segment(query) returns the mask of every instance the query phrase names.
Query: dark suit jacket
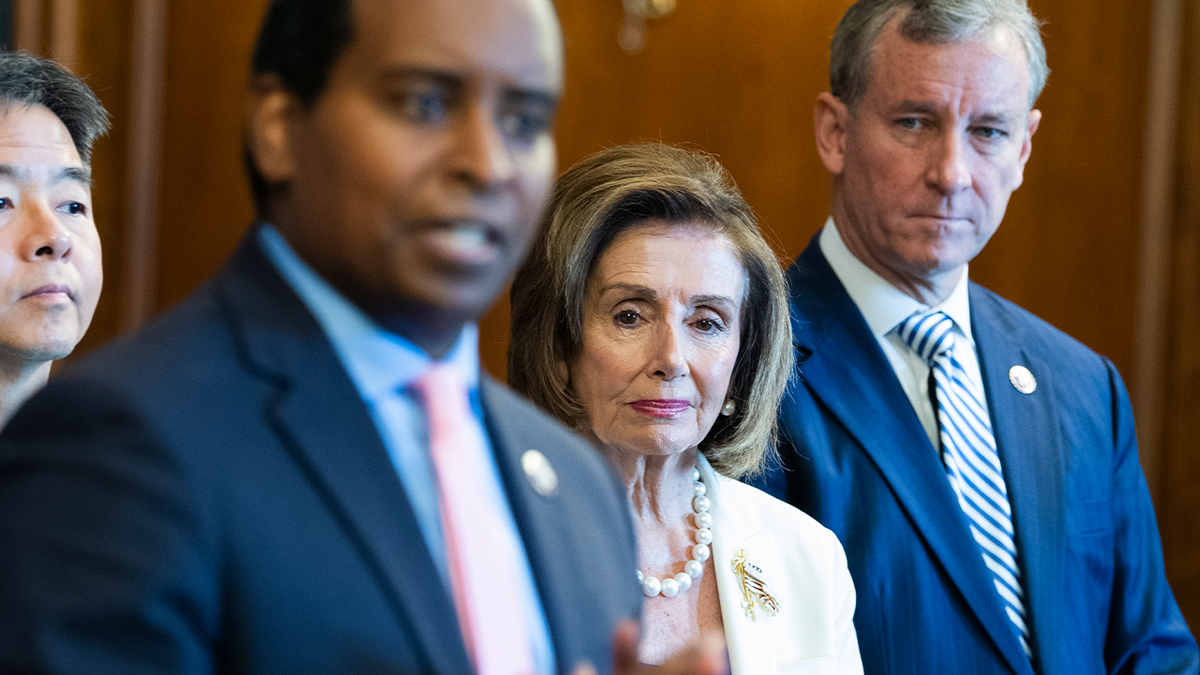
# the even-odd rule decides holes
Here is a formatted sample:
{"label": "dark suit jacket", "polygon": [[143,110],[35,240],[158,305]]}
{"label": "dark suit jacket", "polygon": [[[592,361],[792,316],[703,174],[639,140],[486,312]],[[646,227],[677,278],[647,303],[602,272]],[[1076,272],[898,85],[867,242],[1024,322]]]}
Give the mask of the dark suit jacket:
{"label": "dark suit jacket", "polygon": [[[449,593],[441,581],[369,413],[312,316],[264,257],[253,233],[223,271],[184,303],[131,337],[87,359],[31,400],[0,438],[0,672],[116,674],[209,673],[468,673],[470,669]],[[507,389],[486,377],[480,386],[486,426],[549,625],[560,673],[586,658],[609,670],[611,632],[618,620],[640,612],[634,538],[623,495],[595,451]],[[533,490],[520,467],[520,456],[532,447],[547,456],[560,478],[558,495],[546,498]]]}
{"label": "dark suit jacket", "polygon": [[[788,272],[800,375],[780,408],[785,471],[766,479],[766,486],[835,531],[844,545],[859,598],[855,620],[866,673],[1030,673],[1030,665],[1010,628],[939,458],[869,327],[827,262],[814,239]],[[1144,477],[1138,463],[1132,415],[1125,389],[1113,364],[1036,317],[973,283],[969,292],[974,336],[1014,516],[1036,671],[1041,675],[1073,673],[1196,673],[1198,652],[1165,578],[1159,537]],[[1024,365],[1036,376],[1037,390],[1028,396],[1015,390],[1007,374],[1013,365]]]}

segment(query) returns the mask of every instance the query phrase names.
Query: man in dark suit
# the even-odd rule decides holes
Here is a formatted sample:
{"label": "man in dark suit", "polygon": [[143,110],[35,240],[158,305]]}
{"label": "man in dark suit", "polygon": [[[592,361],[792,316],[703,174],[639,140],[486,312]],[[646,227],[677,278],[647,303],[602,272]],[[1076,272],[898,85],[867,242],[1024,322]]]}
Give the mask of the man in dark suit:
{"label": "man in dark suit", "polygon": [[833,176],[832,217],[789,271],[799,374],[780,412],[785,470],[765,482],[840,535],[859,597],[855,621],[867,673],[1196,673],[1197,648],[1166,581],[1153,509],[1138,461],[1132,415],[1125,389],[1112,363],[1028,313],[967,280],[967,265],[998,227],[1011,194],[1019,185],[1041,115],[1033,106],[1048,72],[1038,27],[1023,0],[861,0],[846,12],[833,37],[830,92],[820,95],[815,112],[817,150]]}
{"label": "man in dark suit", "polygon": [[[268,10],[253,60],[246,153],[260,219],[225,268],[184,303],[132,336],[92,356],[35,398],[0,438],[0,673],[565,673],[588,661],[604,672],[635,670],[635,637],[617,623],[640,612],[633,537],[623,496],[596,452],[479,370],[475,322],[522,260],[556,169],[552,126],[561,89],[561,36],[549,0],[276,0]],[[682,667],[713,657],[695,650]]]}

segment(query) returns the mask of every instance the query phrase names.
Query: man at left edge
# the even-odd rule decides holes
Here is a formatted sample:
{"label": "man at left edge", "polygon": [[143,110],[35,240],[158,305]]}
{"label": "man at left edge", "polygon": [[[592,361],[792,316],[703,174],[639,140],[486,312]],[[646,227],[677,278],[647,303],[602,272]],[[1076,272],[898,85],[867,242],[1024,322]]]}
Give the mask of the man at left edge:
{"label": "man at left edge", "polygon": [[552,125],[562,83],[561,37],[551,4],[544,0],[415,0],[411,2],[275,0],[260,33],[251,82],[247,153],[262,224],[252,229],[227,266],[179,307],[89,359],[35,398],[0,438],[0,671],[65,673],[464,673],[478,669],[472,642],[461,630],[437,488],[444,475],[430,466],[421,400],[411,390],[434,361],[456,370],[469,384],[474,420],[490,450],[493,500],[478,513],[499,514],[519,546],[516,575],[495,580],[525,599],[509,609],[509,621],[528,627],[526,645],[539,672],[570,672],[583,661],[611,671],[613,627],[640,610],[633,537],[622,497],[608,469],[579,440],[479,371],[475,324],[525,253],[556,167]]}

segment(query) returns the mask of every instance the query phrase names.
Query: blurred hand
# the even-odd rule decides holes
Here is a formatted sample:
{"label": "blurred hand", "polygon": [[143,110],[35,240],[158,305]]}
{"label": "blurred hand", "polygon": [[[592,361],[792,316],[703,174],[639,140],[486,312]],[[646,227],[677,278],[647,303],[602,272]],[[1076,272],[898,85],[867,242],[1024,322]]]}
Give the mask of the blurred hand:
{"label": "blurred hand", "polygon": [[[615,630],[613,640],[613,653],[614,675],[727,675],[724,639],[718,635],[712,634],[705,635],[669,659],[662,666],[650,666],[639,663],[637,651],[639,634],[638,624],[633,621],[623,621]],[[595,669],[589,664],[582,664],[576,667],[572,675],[596,675]]]}

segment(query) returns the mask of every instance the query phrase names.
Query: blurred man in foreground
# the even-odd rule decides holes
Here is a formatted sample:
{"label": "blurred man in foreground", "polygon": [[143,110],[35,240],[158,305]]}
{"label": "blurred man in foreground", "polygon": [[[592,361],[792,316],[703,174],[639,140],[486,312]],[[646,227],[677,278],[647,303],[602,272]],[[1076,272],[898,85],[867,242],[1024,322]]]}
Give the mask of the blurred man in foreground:
{"label": "blurred man in foreground", "polygon": [[[260,219],[226,267],[188,300],[132,337],[95,355],[34,399],[0,439],[0,672],[109,673],[479,673],[488,674],[567,673],[588,661],[604,672],[635,672],[635,636],[617,623],[640,612],[633,536],[623,496],[593,450],[479,370],[476,322],[524,256],[556,168],[552,129],[562,85],[561,35],[550,0],[276,0],[270,5],[255,51],[248,120],[247,160]],[[720,655],[695,650],[675,665],[711,673]]]}
{"label": "blurred man in foreground", "polygon": [[109,128],[107,113],[87,85],[52,62],[21,53],[0,53],[0,428],[20,405],[47,382],[52,361],[66,357],[81,339],[92,318],[101,291],[102,279],[100,242],[92,216],[90,158],[92,143]]}
{"label": "blurred man in foreground", "polygon": [[1020,184],[1042,114],[1033,107],[1048,73],[1038,25],[1023,0],[861,0],[848,10],[836,30],[831,51],[831,92],[820,95],[815,112],[817,151],[833,176],[832,217],[789,271],[800,375],[781,411],[787,499],[836,532],[844,545],[859,597],[855,620],[866,673],[1196,673],[1198,652],[1165,578],[1153,508],[1138,460],[1131,408],[1120,377],[1111,362],[1013,304],[968,281],[968,265],[1000,225],[1009,197]]}

